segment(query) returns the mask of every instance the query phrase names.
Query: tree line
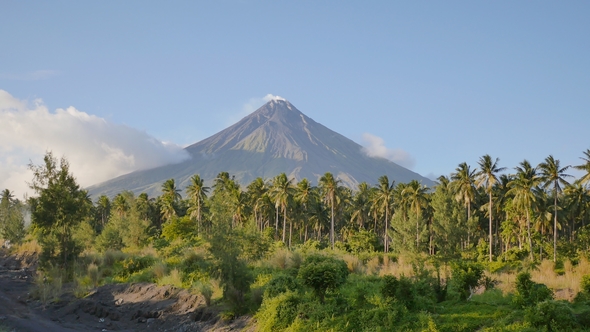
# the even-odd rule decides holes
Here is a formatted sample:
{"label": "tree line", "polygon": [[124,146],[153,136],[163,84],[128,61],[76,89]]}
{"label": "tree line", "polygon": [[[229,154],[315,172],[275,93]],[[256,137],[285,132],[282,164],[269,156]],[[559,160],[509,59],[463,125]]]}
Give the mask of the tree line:
{"label": "tree line", "polygon": [[[332,173],[325,173],[314,186],[307,178],[296,182],[283,173],[269,179],[258,178],[243,187],[228,172],[220,172],[209,188],[197,173],[186,188],[178,188],[173,178],[162,183],[162,194],[156,197],[124,191],[112,198],[102,195],[93,202],[87,192],[78,186],[65,159],[58,160],[49,152],[41,165],[29,165],[35,175],[31,185],[38,195],[27,200],[34,231],[40,236],[46,257],[58,257],[65,262],[83,250],[85,243],[91,243],[100,249],[120,249],[127,246],[138,247],[186,236],[207,237],[220,227],[236,228],[251,227],[290,247],[311,240],[330,247],[339,247],[350,251],[379,250],[386,252],[410,251],[435,255],[457,255],[470,249],[489,261],[507,254],[527,255],[531,258],[551,257],[556,260],[561,249],[566,255],[576,250],[588,250],[590,243],[590,228],[586,226],[590,213],[590,149],[584,152],[583,163],[572,167],[583,171],[584,175],[575,182],[568,173],[570,166],[563,166],[551,155],[535,167],[525,160],[510,170],[499,165],[499,159],[484,155],[479,160],[476,168],[462,162],[449,176],[440,176],[435,186],[430,188],[414,180],[407,183],[397,183],[382,175],[375,184],[361,182],[355,190],[345,187]],[[10,226],[10,220],[22,220],[23,203],[14,199],[6,188],[0,200],[0,230],[5,239],[15,232],[22,238],[25,228]]]}

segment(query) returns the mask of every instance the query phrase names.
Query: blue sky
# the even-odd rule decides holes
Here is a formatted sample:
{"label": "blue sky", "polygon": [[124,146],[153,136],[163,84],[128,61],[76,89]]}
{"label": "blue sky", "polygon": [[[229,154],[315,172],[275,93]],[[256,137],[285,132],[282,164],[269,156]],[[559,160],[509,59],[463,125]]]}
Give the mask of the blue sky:
{"label": "blue sky", "polygon": [[535,165],[551,154],[565,165],[581,163],[582,152],[589,148],[588,132],[590,116],[590,2],[508,1],[483,2],[467,1],[224,1],[26,1],[3,1],[0,6],[0,133],[0,189],[6,187],[20,194],[28,160],[38,163],[45,149],[67,157],[83,186],[129,171],[184,158],[180,147],[199,141],[227,127],[263,104],[268,93],[285,97],[307,116],[361,144],[368,144],[362,137],[380,138],[388,155],[420,174],[431,177],[451,174],[461,161],[476,167],[479,157],[485,154],[500,158],[500,165],[511,169],[525,158]]}

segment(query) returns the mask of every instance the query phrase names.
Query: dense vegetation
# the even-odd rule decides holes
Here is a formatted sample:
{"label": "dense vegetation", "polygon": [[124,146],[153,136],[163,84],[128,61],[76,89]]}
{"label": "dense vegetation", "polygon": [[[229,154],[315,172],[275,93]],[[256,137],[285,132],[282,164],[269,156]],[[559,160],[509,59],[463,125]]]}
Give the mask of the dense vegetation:
{"label": "dense vegetation", "polygon": [[[428,188],[415,181],[396,184],[383,175],[375,185],[360,183],[355,191],[342,186],[334,175],[326,172],[315,187],[306,178],[296,183],[283,173],[268,181],[259,178],[242,188],[227,172],[220,173],[210,188],[195,174],[187,188],[177,188],[173,179],[164,182],[159,198],[124,191],[113,198],[103,196],[93,200],[77,185],[65,159],[58,161],[48,152],[42,165],[31,165],[34,175],[31,185],[38,195],[24,203],[14,198],[7,188],[0,199],[0,235],[14,243],[39,243],[43,277],[75,279],[80,295],[103,283],[148,281],[188,288],[201,293],[209,304],[221,308],[226,319],[246,313],[255,314],[258,330],[371,331],[426,330],[431,331],[520,330],[582,330],[590,327],[590,265],[587,260],[590,247],[590,190],[590,150],[586,151],[578,168],[586,173],[580,180],[568,182],[568,169],[551,156],[535,167],[525,160],[509,172],[488,155],[481,158],[476,169],[462,162],[450,176],[441,176],[436,187]],[[570,297],[557,294],[561,285],[574,293]],[[30,210],[32,225],[25,230],[24,220]],[[555,284],[560,275],[568,278],[570,284]]]}

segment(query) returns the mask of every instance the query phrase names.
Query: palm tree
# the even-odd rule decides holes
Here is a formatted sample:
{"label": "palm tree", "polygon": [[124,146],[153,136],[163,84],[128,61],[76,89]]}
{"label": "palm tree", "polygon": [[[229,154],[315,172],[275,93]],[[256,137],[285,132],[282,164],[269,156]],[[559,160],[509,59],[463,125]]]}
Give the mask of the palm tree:
{"label": "palm tree", "polygon": [[381,208],[385,211],[385,218],[384,241],[384,252],[388,253],[389,249],[389,239],[388,235],[389,223],[389,219],[390,213],[392,209],[395,184],[395,181],[392,181],[390,185],[388,177],[385,175],[379,178],[375,195],[375,204]]}
{"label": "palm tree", "polygon": [[188,210],[189,216],[197,221],[197,232],[200,232],[200,228],[202,213],[202,208],[204,201],[207,197],[207,194],[210,188],[204,185],[203,179],[197,173],[191,177],[189,187],[188,185],[186,189],[188,196],[190,206]]}
{"label": "palm tree", "polygon": [[553,235],[554,239],[554,255],[553,259],[556,263],[557,245],[557,204],[558,194],[562,192],[561,185],[567,186],[569,184],[564,178],[572,176],[564,172],[571,166],[561,167],[559,160],[555,160],[553,156],[549,155],[545,160],[545,161],[538,166],[540,173],[540,179],[543,184],[543,189],[553,185],[554,203],[554,231]]}
{"label": "palm tree", "polygon": [[336,197],[340,180],[335,179],[331,172],[326,172],[319,180],[319,185],[322,191],[323,196],[330,206],[331,210],[330,238],[331,246],[334,250],[334,209],[336,202]]}
{"label": "palm tree", "polygon": [[491,157],[486,154],[480,158],[478,163],[480,167],[480,171],[476,173],[476,183],[477,187],[484,187],[489,199],[488,216],[489,214],[489,261],[492,262],[493,243],[492,220],[492,190],[494,186],[498,181],[496,174],[504,170],[504,167],[498,167],[499,158],[496,158],[494,162]]}
{"label": "palm tree", "polygon": [[263,229],[263,224],[260,211],[265,204],[265,199],[267,199],[267,193],[268,189],[266,184],[261,177],[257,177],[253,182],[248,185],[247,189],[251,202],[252,207],[254,214],[254,219],[257,227],[261,232]]}
{"label": "palm tree", "polygon": [[297,183],[295,198],[299,203],[301,207],[301,211],[303,218],[303,225],[302,229],[304,230],[304,241],[307,241],[308,229],[308,222],[306,222],[309,212],[310,205],[314,195],[314,191],[309,181],[305,178]]}
{"label": "palm tree", "polygon": [[581,177],[581,178],[577,181],[583,185],[587,183],[590,183],[590,149],[587,149],[584,153],[585,157],[580,157],[584,162],[584,164],[575,166],[572,166],[576,169],[581,170],[586,172],[586,174]]}
{"label": "palm tree", "polygon": [[571,221],[570,232],[570,240],[577,221],[581,221],[582,225],[581,227],[585,227],[585,221],[590,211],[590,192],[584,188],[578,181],[573,185],[567,186],[564,190],[566,201],[567,210],[569,213]]}
{"label": "palm tree", "polygon": [[428,206],[427,190],[429,189],[425,186],[423,186],[416,180],[411,180],[405,188],[402,193],[402,195],[407,201],[409,205],[409,209],[416,213],[416,249],[419,250],[419,233],[420,235],[419,226],[422,215],[422,210]]}
{"label": "palm tree", "polygon": [[508,185],[510,189],[509,189],[508,194],[513,195],[513,203],[526,212],[527,231],[530,255],[532,261],[533,253],[530,226],[530,210],[535,200],[535,196],[531,190],[539,184],[539,179],[536,168],[533,168],[527,160],[525,160],[519,164],[521,165],[515,168],[517,172],[516,175]]}
{"label": "palm tree", "polygon": [[369,203],[371,191],[371,188],[367,182],[361,182],[358,186],[355,194],[352,201],[352,205],[351,222],[358,222],[358,229],[365,229],[366,220],[370,213],[369,208]]}
{"label": "palm tree", "polygon": [[[451,180],[453,180],[450,185],[451,189],[455,194],[455,198],[457,202],[462,202],[467,210],[467,222],[469,223],[471,216],[471,204],[475,199],[475,192],[474,185],[476,170],[470,170],[470,166],[463,162],[456,168],[456,172],[451,174]],[[469,240],[470,236],[469,231],[467,237],[467,242],[469,245]]]}
{"label": "palm tree", "polygon": [[[549,234],[553,232],[552,224],[552,216],[550,210],[551,205],[549,202],[550,200],[546,191],[540,187],[536,187],[532,189],[535,196],[536,203],[533,205],[534,211],[534,216],[535,230],[541,234],[541,244],[539,247],[539,259],[542,260],[542,243],[544,239],[545,234]],[[561,229],[560,225],[557,227]]]}
{"label": "palm tree", "polygon": [[119,217],[123,217],[128,211],[130,208],[129,204],[123,193],[118,193],[113,200],[112,204],[112,208],[116,213]]}
{"label": "palm tree", "polygon": [[467,208],[468,220],[471,216],[471,204],[475,199],[475,191],[474,187],[476,170],[470,170],[470,166],[463,162],[456,168],[456,172],[451,174],[451,179],[454,181],[450,183],[454,193],[455,193],[455,197],[458,202],[463,202]]}
{"label": "palm tree", "polygon": [[176,188],[174,179],[167,179],[162,185],[162,190],[161,203],[162,201],[161,212],[162,216],[166,221],[177,215],[175,208],[175,206],[181,198],[180,190]]}
{"label": "palm tree", "polygon": [[109,199],[106,195],[102,195],[98,198],[97,203],[97,210],[100,215],[101,221],[101,228],[104,228],[108,219],[110,212],[111,207],[111,203]]}
{"label": "palm tree", "polygon": [[289,201],[292,197],[295,190],[291,182],[287,177],[285,173],[282,173],[275,177],[270,191],[273,198],[277,207],[280,206],[283,212],[283,221],[282,240],[285,244],[286,236],[286,221],[287,205]]}

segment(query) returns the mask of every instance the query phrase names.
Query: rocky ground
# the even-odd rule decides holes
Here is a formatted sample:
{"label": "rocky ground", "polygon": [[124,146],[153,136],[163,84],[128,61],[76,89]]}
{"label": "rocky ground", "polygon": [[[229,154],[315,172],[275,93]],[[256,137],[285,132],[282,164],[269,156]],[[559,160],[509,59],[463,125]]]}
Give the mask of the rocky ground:
{"label": "rocky ground", "polygon": [[0,253],[0,331],[41,331],[45,332],[62,331],[254,331],[251,317],[242,317],[229,322],[219,319],[219,309],[206,306],[203,297],[168,286],[160,286],[148,283],[128,284],[115,284],[98,287],[83,298],[76,298],[71,291],[67,291],[69,285],[63,285],[64,292],[59,296],[59,300],[49,301],[44,304],[34,296],[34,288],[33,277],[36,272],[36,258],[31,255],[10,255],[4,249]]}

